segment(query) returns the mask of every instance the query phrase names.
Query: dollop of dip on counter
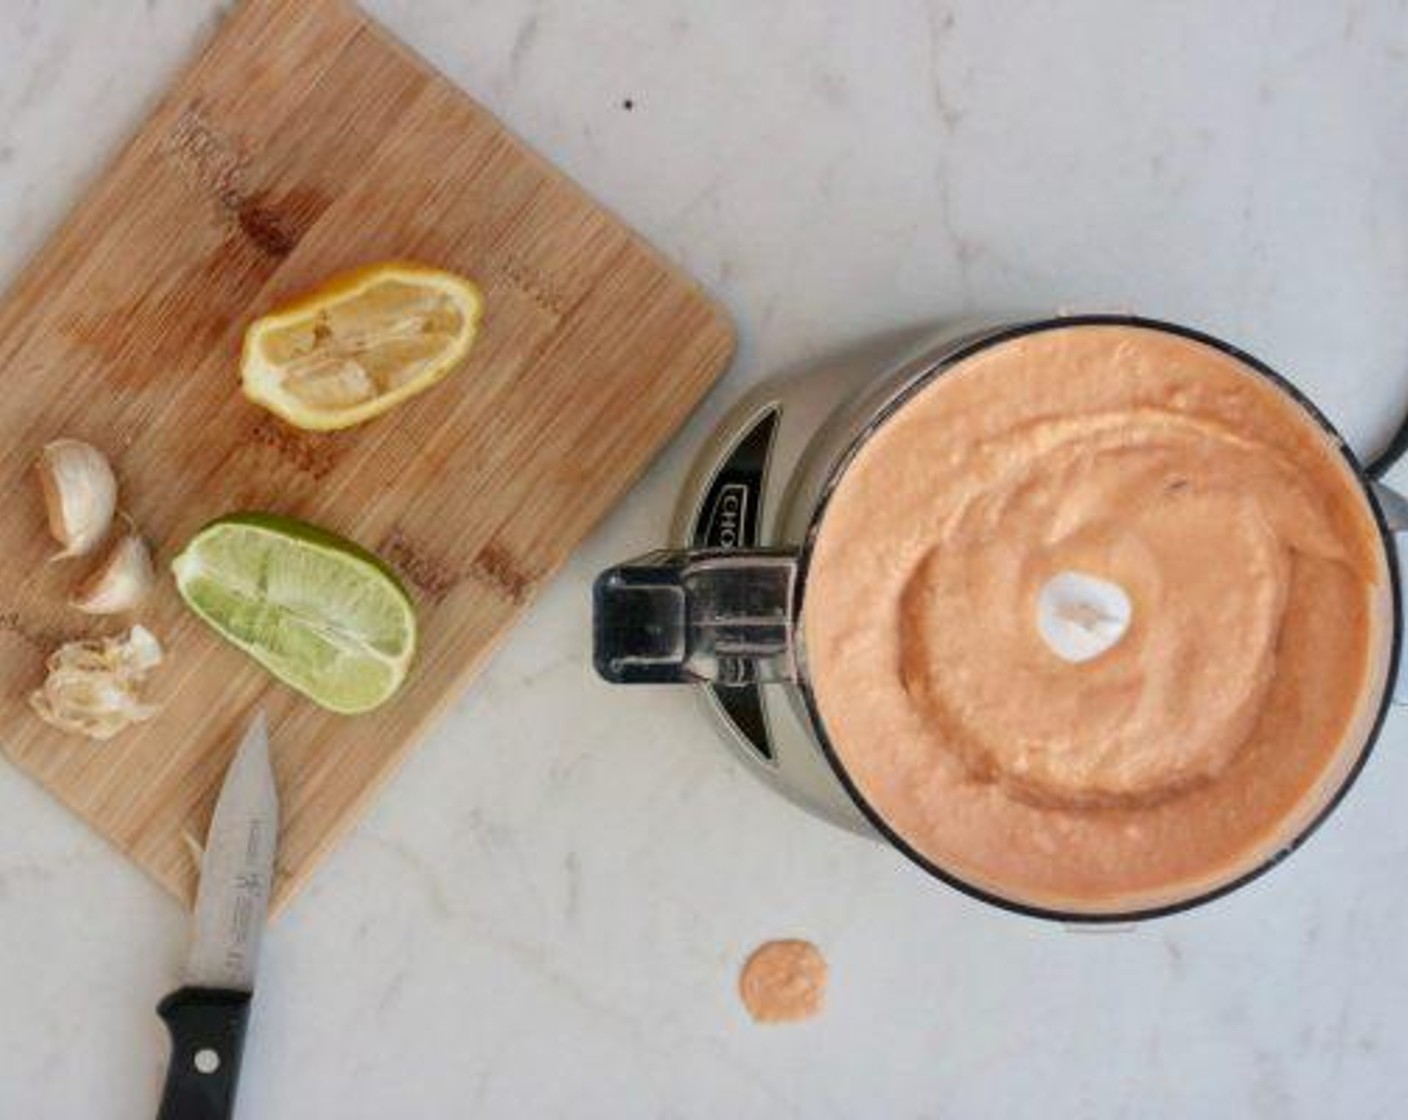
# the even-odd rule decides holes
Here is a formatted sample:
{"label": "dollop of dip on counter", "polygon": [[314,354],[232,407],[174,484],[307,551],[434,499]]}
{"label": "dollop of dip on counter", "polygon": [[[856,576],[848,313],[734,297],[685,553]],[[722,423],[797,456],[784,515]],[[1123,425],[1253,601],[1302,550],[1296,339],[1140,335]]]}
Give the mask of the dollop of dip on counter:
{"label": "dollop of dip on counter", "polygon": [[[1324,782],[1357,744],[1381,688],[1389,636],[1387,578],[1373,514],[1334,441],[1285,393],[1230,354],[1180,335],[1139,326],[1074,325],[1038,331],[981,349],[919,390],[859,450],[828,501],[812,557],[804,600],[804,654],[825,728],[848,775],[874,810],[919,853],[974,885],[1032,904],[1086,911],[1158,904],[1231,879],[1270,854],[1319,803]],[[1051,588],[1092,586],[1124,613],[1112,621],[1098,604],[1059,604],[1060,618],[1106,628],[1089,653],[1063,657],[1050,641]]]}
{"label": "dollop of dip on counter", "polygon": [[765,942],[751,954],[740,973],[739,984],[740,997],[755,1022],[770,1024],[800,1021],[818,1014],[823,1008],[829,969],[826,960],[814,944],[806,940],[787,939]]}

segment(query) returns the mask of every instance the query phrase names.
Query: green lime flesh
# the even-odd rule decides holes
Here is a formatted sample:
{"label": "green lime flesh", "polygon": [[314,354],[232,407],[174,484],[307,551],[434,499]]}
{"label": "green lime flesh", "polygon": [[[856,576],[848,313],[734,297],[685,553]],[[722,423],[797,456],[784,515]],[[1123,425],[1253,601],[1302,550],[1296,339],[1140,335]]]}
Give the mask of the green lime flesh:
{"label": "green lime flesh", "polygon": [[345,538],[300,520],[268,513],[241,513],[222,518],[202,528],[171,563],[178,590],[189,607],[226,639],[250,655],[274,676],[329,710],[349,714],[367,711],[387,701],[403,684],[416,649],[416,621],[412,602],[398,579],[380,559]]}

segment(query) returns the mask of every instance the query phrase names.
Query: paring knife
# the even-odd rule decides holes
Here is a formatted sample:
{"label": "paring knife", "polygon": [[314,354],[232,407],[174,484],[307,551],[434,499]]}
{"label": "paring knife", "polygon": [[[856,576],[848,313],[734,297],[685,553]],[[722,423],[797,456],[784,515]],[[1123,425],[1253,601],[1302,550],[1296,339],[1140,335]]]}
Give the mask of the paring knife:
{"label": "paring knife", "polygon": [[229,768],[219,795],[202,859],[194,917],[194,937],[185,971],[186,985],[166,997],[157,1007],[171,1034],[172,1051],[158,1120],[231,1120],[261,936],[265,924],[279,827],[277,791],[269,759],[266,721],[262,711],[255,716]]}

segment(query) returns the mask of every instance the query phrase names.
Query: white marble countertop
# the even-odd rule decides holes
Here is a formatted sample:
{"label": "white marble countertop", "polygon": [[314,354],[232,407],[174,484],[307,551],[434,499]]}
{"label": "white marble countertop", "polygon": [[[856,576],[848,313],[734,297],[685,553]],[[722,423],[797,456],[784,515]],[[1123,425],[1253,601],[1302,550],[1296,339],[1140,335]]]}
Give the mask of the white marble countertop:
{"label": "white marble countertop", "polygon": [[[407,1116],[1356,1118],[1401,1116],[1408,1091],[1408,721],[1393,715],[1367,772],[1337,816],[1285,867],[1216,906],[1121,935],[1079,935],[991,911],[923,878],[896,855],[813,822],[754,784],[720,747],[685,693],[610,691],[588,671],[588,586],[595,569],[659,541],[687,459],[721,409],[754,379],[876,331],[971,310],[1127,307],[1208,327],[1271,361],[1316,398],[1359,448],[1372,447],[1408,402],[1408,7],[1402,3],[1187,0],[1176,4],[794,0],[369,0],[373,11],[723,297],[743,332],[738,363],[681,437],[544,596],[523,627],[269,936],[241,1109],[260,1120]],[[0,773],[0,1117],[151,1117],[167,1049],[151,1005],[175,980],[188,926],[177,905],[12,769]],[[2,0],[0,44],[0,281],[14,277],[220,14],[212,0]],[[834,966],[829,1012],[796,1028],[755,1028],[734,998],[735,969],[750,947],[772,935],[812,937]]]}

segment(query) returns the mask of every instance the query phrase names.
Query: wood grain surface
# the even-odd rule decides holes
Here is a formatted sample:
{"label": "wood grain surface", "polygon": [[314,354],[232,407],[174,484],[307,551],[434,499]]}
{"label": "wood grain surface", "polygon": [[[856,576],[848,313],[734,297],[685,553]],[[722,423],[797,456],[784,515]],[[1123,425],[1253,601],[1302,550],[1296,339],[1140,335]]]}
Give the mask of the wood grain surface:
{"label": "wood grain surface", "polygon": [[[335,0],[253,0],[237,11],[11,291],[0,309],[0,477],[10,510],[0,522],[0,737],[7,755],[180,898],[192,898],[197,868],[185,836],[202,839],[222,773],[244,722],[258,704],[270,714],[284,817],[275,904],[290,897],[590,528],[626,489],[723,370],[734,345],[729,322],[694,285],[482,109],[355,9]],[[123,629],[124,619],[95,622],[64,605],[86,562],[53,562],[32,465],[43,442],[63,435],[89,440],[109,453],[121,478],[121,500],[156,547],[161,568],[203,522],[233,510],[274,509],[330,526],[378,552],[405,577],[423,625],[420,657],[402,695],[379,711],[351,719],[326,713],[276,683],[183,610],[168,578],[137,615],[170,649],[152,687],[161,714],[104,745],[62,736],[33,717],[24,698],[42,680],[44,655],[62,639]],[[388,257],[415,259],[472,275],[486,293],[485,321],[465,368],[388,416],[342,434],[303,434],[243,400],[236,377],[240,334],[250,319],[337,270]]]}

